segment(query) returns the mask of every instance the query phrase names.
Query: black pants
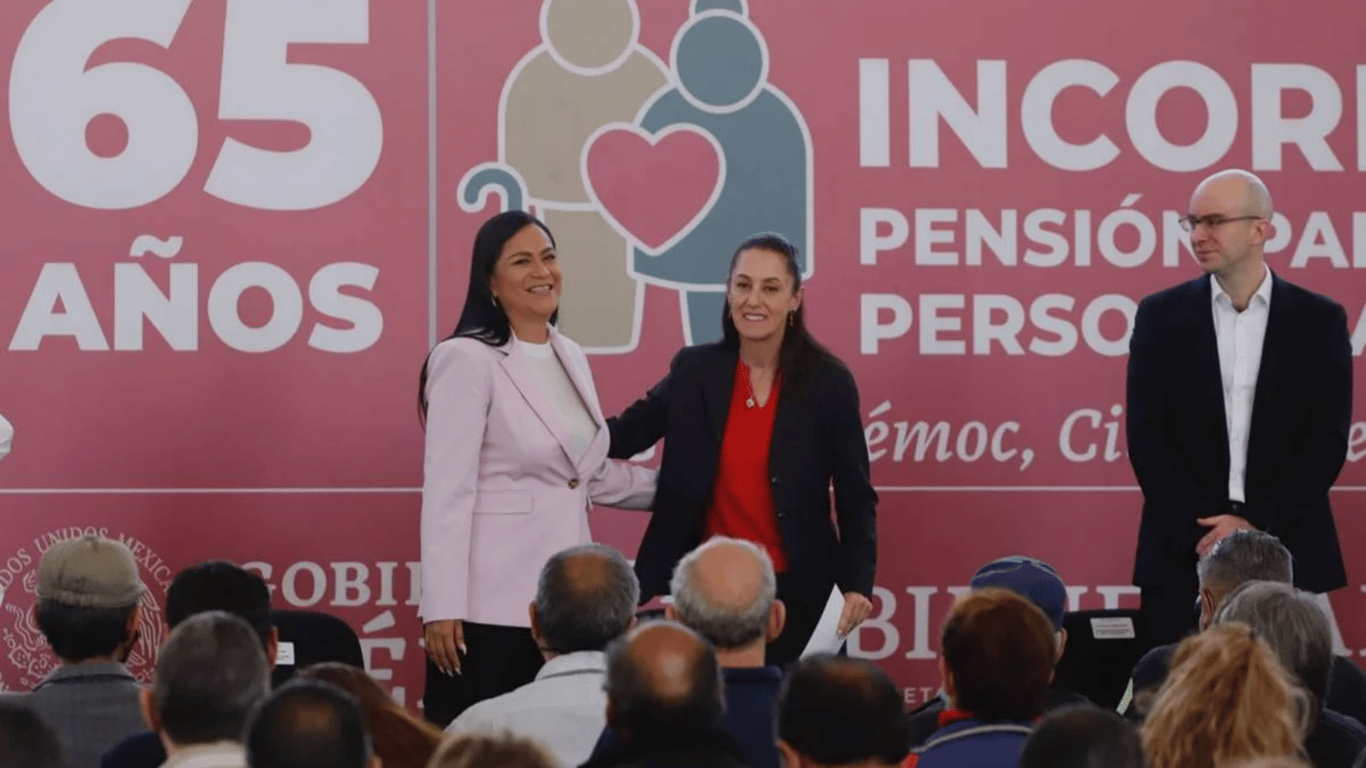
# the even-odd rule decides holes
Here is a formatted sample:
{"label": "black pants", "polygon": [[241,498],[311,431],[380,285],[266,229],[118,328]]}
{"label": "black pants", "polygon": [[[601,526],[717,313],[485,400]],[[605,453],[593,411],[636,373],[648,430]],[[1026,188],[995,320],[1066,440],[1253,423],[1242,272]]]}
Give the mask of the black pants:
{"label": "black pants", "polygon": [[443,728],[470,706],[480,701],[504,694],[532,681],[544,662],[543,658],[528,628],[480,624],[466,621],[462,624],[467,653],[461,655],[461,673],[453,676],[443,675],[428,656],[426,663],[426,679],[423,697],[424,716],[430,722]]}
{"label": "black pants", "polygon": [[[782,668],[798,659],[809,641],[829,599],[829,591],[821,593],[797,589],[786,572],[777,576],[777,597],[784,602],[786,609],[786,620],[784,628],[779,637],[766,647],[766,664]],[[839,651],[841,656],[846,654],[847,645]]]}
{"label": "black pants", "polygon": [[1144,628],[1144,645],[1149,649],[1163,645],[1177,643],[1198,629],[1198,588],[1192,585],[1187,587],[1175,586],[1142,586],[1140,609],[1140,619]]}

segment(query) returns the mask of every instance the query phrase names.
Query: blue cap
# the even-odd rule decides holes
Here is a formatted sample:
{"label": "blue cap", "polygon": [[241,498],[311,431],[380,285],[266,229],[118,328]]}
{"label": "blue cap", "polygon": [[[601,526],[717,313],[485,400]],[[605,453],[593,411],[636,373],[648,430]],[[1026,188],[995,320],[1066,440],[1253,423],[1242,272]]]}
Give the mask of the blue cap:
{"label": "blue cap", "polygon": [[1044,561],[1022,556],[1012,556],[996,560],[981,567],[974,575],[970,584],[970,588],[998,587],[1008,589],[1026,598],[1039,608],[1048,618],[1056,631],[1062,628],[1067,599],[1067,593],[1064,583],[1054,569]]}

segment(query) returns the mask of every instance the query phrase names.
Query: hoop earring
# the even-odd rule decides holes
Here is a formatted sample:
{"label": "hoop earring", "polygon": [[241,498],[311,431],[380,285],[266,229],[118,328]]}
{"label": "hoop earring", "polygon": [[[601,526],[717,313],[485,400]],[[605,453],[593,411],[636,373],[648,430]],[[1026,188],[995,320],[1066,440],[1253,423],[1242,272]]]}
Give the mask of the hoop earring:
{"label": "hoop earring", "polygon": [[499,306],[496,296],[491,296],[490,298],[492,305],[496,308],[500,307]]}
{"label": "hoop earring", "polygon": [[793,327],[794,321],[795,312],[789,312],[787,320],[788,320],[787,324],[789,327]]}

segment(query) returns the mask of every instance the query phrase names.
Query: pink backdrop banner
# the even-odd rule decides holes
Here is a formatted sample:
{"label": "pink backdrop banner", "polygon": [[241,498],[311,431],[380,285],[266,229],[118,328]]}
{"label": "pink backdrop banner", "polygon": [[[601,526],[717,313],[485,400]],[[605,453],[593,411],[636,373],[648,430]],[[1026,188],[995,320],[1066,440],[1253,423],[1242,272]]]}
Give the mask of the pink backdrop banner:
{"label": "pink backdrop banner", "polygon": [[[0,274],[0,412],[17,427],[12,455],[0,462],[0,684],[27,688],[54,664],[30,619],[37,559],[53,541],[93,529],[129,542],[158,601],[176,570],[211,557],[248,563],[270,581],[277,606],[334,611],[360,632],[372,672],[410,705],[420,698],[423,654],[415,611],[422,449],[414,399],[423,354],[453,328],[462,303],[474,230],[509,200],[541,213],[559,237],[565,268],[564,330],[588,348],[604,410],[617,413],[661,377],[678,347],[705,334],[736,234],[777,227],[804,246],[810,325],[852,368],[859,383],[879,505],[880,562],[874,617],[852,637],[852,650],[886,665],[916,705],[937,686],[937,631],[954,593],[984,561],[1022,553],[1049,560],[1068,582],[1076,609],[1138,605],[1130,575],[1140,499],[1123,447],[1124,366],[1132,314],[1141,296],[1199,274],[1177,222],[1198,179],[1225,166],[1252,169],[1269,183],[1277,211],[1268,261],[1278,274],[1346,305],[1357,355],[1366,344],[1366,206],[1365,6],[1330,2],[1333,24],[1305,28],[1298,6],[1262,8],[1254,20],[1167,0],[1127,8],[1068,0],[997,4],[987,25],[966,5],[865,0],[855,10],[815,0],[700,0],[454,4],[352,0],[11,0],[0,13],[0,81],[8,94],[0,192],[7,214]],[[1360,376],[1350,450],[1333,499],[1351,585],[1330,595],[1344,653],[1365,656],[1366,432]],[[633,556],[646,522],[642,513],[597,510],[594,535]],[[166,632],[155,610],[131,665],[144,677]]]}

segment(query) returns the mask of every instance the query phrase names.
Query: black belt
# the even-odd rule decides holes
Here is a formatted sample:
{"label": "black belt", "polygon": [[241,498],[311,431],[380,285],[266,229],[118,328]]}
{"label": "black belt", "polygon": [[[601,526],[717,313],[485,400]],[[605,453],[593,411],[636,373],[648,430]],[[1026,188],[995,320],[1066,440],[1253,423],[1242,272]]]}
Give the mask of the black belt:
{"label": "black belt", "polygon": [[1232,500],[1228,500],[1228,513],[1236,516],[1243,517],[1242,513],[1246,503]]}

